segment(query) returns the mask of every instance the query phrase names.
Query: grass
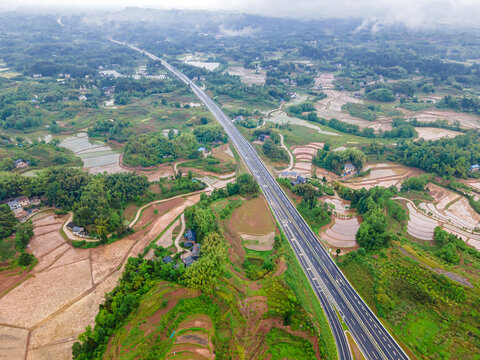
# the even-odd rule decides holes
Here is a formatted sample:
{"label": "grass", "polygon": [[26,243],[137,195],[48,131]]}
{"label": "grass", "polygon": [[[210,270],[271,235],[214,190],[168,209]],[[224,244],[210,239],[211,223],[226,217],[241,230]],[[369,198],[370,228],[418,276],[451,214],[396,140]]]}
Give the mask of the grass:
{"label": "grass", "polygon": [[336,345],[327,320],[319,301],[314,293],[312,288],[292,250],[285,236],[282,233],[281,237],[285,259],[288,265],[287,269],[285,272],[285,280],[295,293],[303,308],[310,314],[312,314],[312,319],[317,327],[320,334],[319,344],[320,342],[325,350],[325,354],[322,354],[328,359],[336,359],[337,357]]}
{"label": "grass", "polygon": [[229,145],[232,152],[236,161],[237,165],[237,175],[240,175],[246,173],[250,173],[247,166],[245,164],[238,153],[238,152],[231,142],[229,142]]}
{"label": "grass", "polygon": [[393,139],[375,138],[368,138],[342,133],[330,127],[315,123],[315,125],[325,131],[333,132],[339,135],[335,136],[319,133],[312,129],[298,125],[291,125],[287,128],[279,128],[278,131],[284,135],[286,146],[289,147],[296,145],[304,145],[311,142],[322,142],[329,143],[334,148],[341,146],[349,146],[349,143],[356,147],[364,145],[366,146],[372,143],[385,144],[393,143]]}
{"label": "grass", "polygon": [[376,120],[380,116],[401,116],[402,114],[400,111],[383,107],[380,105],[363,104],[357,103],[347,103],[342,106],[342,111],[348,113],[349,115],[370,121]]}
{"label": "grass", "polygon": [[346,332],[346,336],[352,353],[353,359],[354,360],[363,360],[365,359],[358,346],[350,333],[351,332]]}
{"label": "grass", "polygon": [[238,208],[235,209],[230,220],[230,227],[235,231],[239,233],[245,233],[253,235],[265,235],[275,230],[275,221],[271,213],[270,213],[263,197],[258,197],[246,201]]}
{"label": "grass", "polygon": [[[477,359],[477,350],[480,344],[478,326],[480,319],[478,308],[480,301],[480,293],[478,275],[480,267],[478,261],[462,253],[462,258],[468,260],[469,265],[460,264],[449,266],[435,256],[435,249],[428,245],[420,245],[405,241],[392,243],[392,248],[381,251],[374,259],[370,255],[340,263],[342,270],[374,312],[380,314],[380,319],[395,336],[397,340],[411,358],[452,359]],[[473,284],[472,288],[464,287],[455,282],[437,275],[430,269],[443,269],[468,277]],[[453,288],[465,292],[465,300],[455,300],[451,296]],[[437,293],[434,302],[426,301],[421,289],[425,289],[429,293]],[[403,247],[414,259],[400,252]]]}
{"label": "grass", "polygon": [[271,360],[296,359],[315,360],[315,351],[312,345],[309,341],[285,332],[282,329],[274,328],[267,334],[267,343],[269,347],[268,352],[271,356]]}
{"label": "grass", "polygon": [[208,156],[198,160],[188,161],[181,164],[181,167],[192,167],[201,170],[222,174],[231,172],[235,171],[236,165],[231,161],[224,161],[212,156]]}
{"label": "grass", "polygon": [[400,103],[399,107],[412,111],[419,111],[434,107],[434,104],[430,103],[419,103],[409,102],[407,103]]}

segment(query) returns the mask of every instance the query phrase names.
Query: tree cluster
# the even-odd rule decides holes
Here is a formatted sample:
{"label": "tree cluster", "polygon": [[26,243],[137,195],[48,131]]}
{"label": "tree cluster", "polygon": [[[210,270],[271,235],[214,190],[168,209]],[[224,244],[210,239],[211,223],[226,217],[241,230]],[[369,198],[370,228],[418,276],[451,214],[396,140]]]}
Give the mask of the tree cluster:
{"label": "tree cluster", "polygon": [[477,131],[471,131],[466,134],[458,136],[454,138],[444,138],[437,140],[426,141],[422,139],[415,141],[405,141],[399,142],[393,152],[393,160],[400,162],[408,166],[420,168],[427,172],[442,176],[452,176],[460,178],[464,178],[475,175],[469,172],[469,166],[480,163],[480,133]]}
{"label": "tree cluster", "polygon": [[146,194],[149,184],[147,177],[129,173],[89,175],[77,169],[57,168],[48,168],[34,177],[26,177],[9,173],[0,173],[0,199],[5,199],[22,195],[30,196],[35,195],[45,195],[47,204],[74,211],[74,221],[83,226],[91,226],[100,236],[116,229],[122,222],[121,211],[128,202],[135,201]]}
{"label": "tree cluster", "polygon": [[313,160],[313,164],[329,170],[337,174],[341,174],[344,169],[345,163],[352,163],[359,172],[362,169],[365,163],[366,159],[365,154],[360,150],[352,148],[340,151],[330,151],[322,149],[318,151],[314,159]]}

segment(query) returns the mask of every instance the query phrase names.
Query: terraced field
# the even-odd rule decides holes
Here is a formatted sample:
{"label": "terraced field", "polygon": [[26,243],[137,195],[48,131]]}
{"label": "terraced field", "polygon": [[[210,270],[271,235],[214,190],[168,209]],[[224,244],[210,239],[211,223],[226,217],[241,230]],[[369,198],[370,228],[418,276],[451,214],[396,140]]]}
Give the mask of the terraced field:
{"label": "terraced field", "polygon": [[349,219],[345,219],[334,217],[333,220],[333,225],[325,230],[325,232],[320,235],[323,240],[327,242],[332,248],[338,248],[342,249],[347,248],[353,248],[357,246],[355,236],[360,226],[359,220],[356,216]]}
{"label": "terraced field", "polygon": [[86,133],[78,133],[77,135],[64,139],[59,146],[72,150],[74,154],[82,159],[84,163],[84,169],[86,169],[93,174],[106,172],[111,173],[123,172],[126,171],[119,166],[120,153],[114,151],[103,143],[99,142],[91,142]]}
{"label": "terraced field", "polygon": [[[114,288],[121,274],[127,257],[141,253],[147,244],[158,236],[186,207],[199,201],[199,194],[186,199],[180,198],[165,202],[167,208],[157,216],[152,218],[137,232],[111,244],[91,249],[75,249],[61,236],[61,228],[67,217],[48,214],[34,220],[34,237],[30,242],[28,251],[33,253],[39,261],[31,271],[15,275],[0,271],[0,358],[13,359],[72,359],[71,347],[77,336],[82,333],[87,325],[93,324],[98,306],[103,302],[105,294]],[[35,309],[34,313],[24,309]]]}
{"label": "terraced field", "polygon": [[433,241],[434,230],[440,223],[418,211],[412,203],[408,202],[406,205],[408,209],[410,216],[407,226],[407,232],[412,236],[418,239],[426,241]]}
{"label": "terraced field", "polygon": [[423,173],[421,170],[407,167],[394,163],[380,163],[376,164],[370,164],[365,167],[364,170],[370,169],[370,173],[363,177],[353,178],[344,184],[353,189],[360,189],[364,187],[367,189],[377,186],[389,187],[393,185],[399,188],[402,182],[406,179],[413,176],[417,176]]}
{"label": "terraced field", "polygon": [[323,148],[324,143],[317,142],[313,142],[302,146],[294,146],[292,152],[295,157],[296,162],[292,170],[298,173],[309,177],[312,175],[312,171],[313,167],[312,162],[318,150],[319,149]]}

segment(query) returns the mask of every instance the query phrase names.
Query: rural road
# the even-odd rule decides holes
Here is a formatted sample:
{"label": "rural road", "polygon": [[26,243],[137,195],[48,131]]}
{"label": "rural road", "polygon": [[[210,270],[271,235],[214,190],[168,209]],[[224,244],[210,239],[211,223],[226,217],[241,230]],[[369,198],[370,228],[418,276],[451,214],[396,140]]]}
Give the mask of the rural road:
{"label": "rural road", "polygon": [[291,171],[294,165],[294,159],[292,154],[288,148],[284,145],[284,139],[283,134],[280,134],[281,142],[281,147],[285,149],[287,152],[290,160],[289,165],[286,169],[282,170],[285,171]]}
{"label": "rural road", "polygon": [[131,227],[135,225],[135,224],[138,220],[140,216],[142,211],[146,208],[154,204],[160,203],[172,200],[173,199],[181,197],[186,197],[203,192],[207,192],[212,190],[212,189],[209,185],[208,187],[202,190],[197,191],[185,194],[183,194],[172,197],[166,199],[158,200],[153,201],[145,205],[138,209],[134,219],[132,220],[128,226],[129,227]]}
{"label": "rural road", "polygon": [[197,85],[181,72],[156,56],[134,46],[114,41],[121,45],[126,45],[156,61],[160,61],[164,67],[173,73],[188,86],[216,118],[224,128],[242,158],[252,173],[262,190],[273,212],[291,245],[294,252],[322,305],[336,342],[338,357],[342,359],[352,359],[349,346],[338,316],[344,320],[365,358],[377,360],[386,359],[404,360],[409,358],[376,316],[351,285],[310,228],[265,166],[252,146],[241,134],[235,126],[215,102],[208,97]]}
{"label": "rural road", "polygon": [[180,239],[181,239],[183,234],[185,231],[185,217],[183,212],[180,218],[181,226],[182,226],[180,232],[177,236],[174,241],[175,246],[177,250],[177,253],[181,253],[183,250],[180,246]]}

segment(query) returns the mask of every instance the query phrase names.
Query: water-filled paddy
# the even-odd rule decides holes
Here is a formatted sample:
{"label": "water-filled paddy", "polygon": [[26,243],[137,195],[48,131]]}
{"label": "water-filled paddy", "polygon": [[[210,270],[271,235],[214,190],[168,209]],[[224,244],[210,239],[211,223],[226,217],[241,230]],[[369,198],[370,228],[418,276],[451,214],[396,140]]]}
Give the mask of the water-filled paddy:
{"label": "water-filled paddy", "polygon": [[109,146],[102,142],[98,141],[91,141],[86,133],[79,133],[74,136],[69,137],[63,140],[59,145],[63,147],[72,150],[75,154],[83,160],[85,169],[92,173],[100,173],[105,171],[111,173],[123,171],[119,165],[119,161],[120,153],[113,151]]}

